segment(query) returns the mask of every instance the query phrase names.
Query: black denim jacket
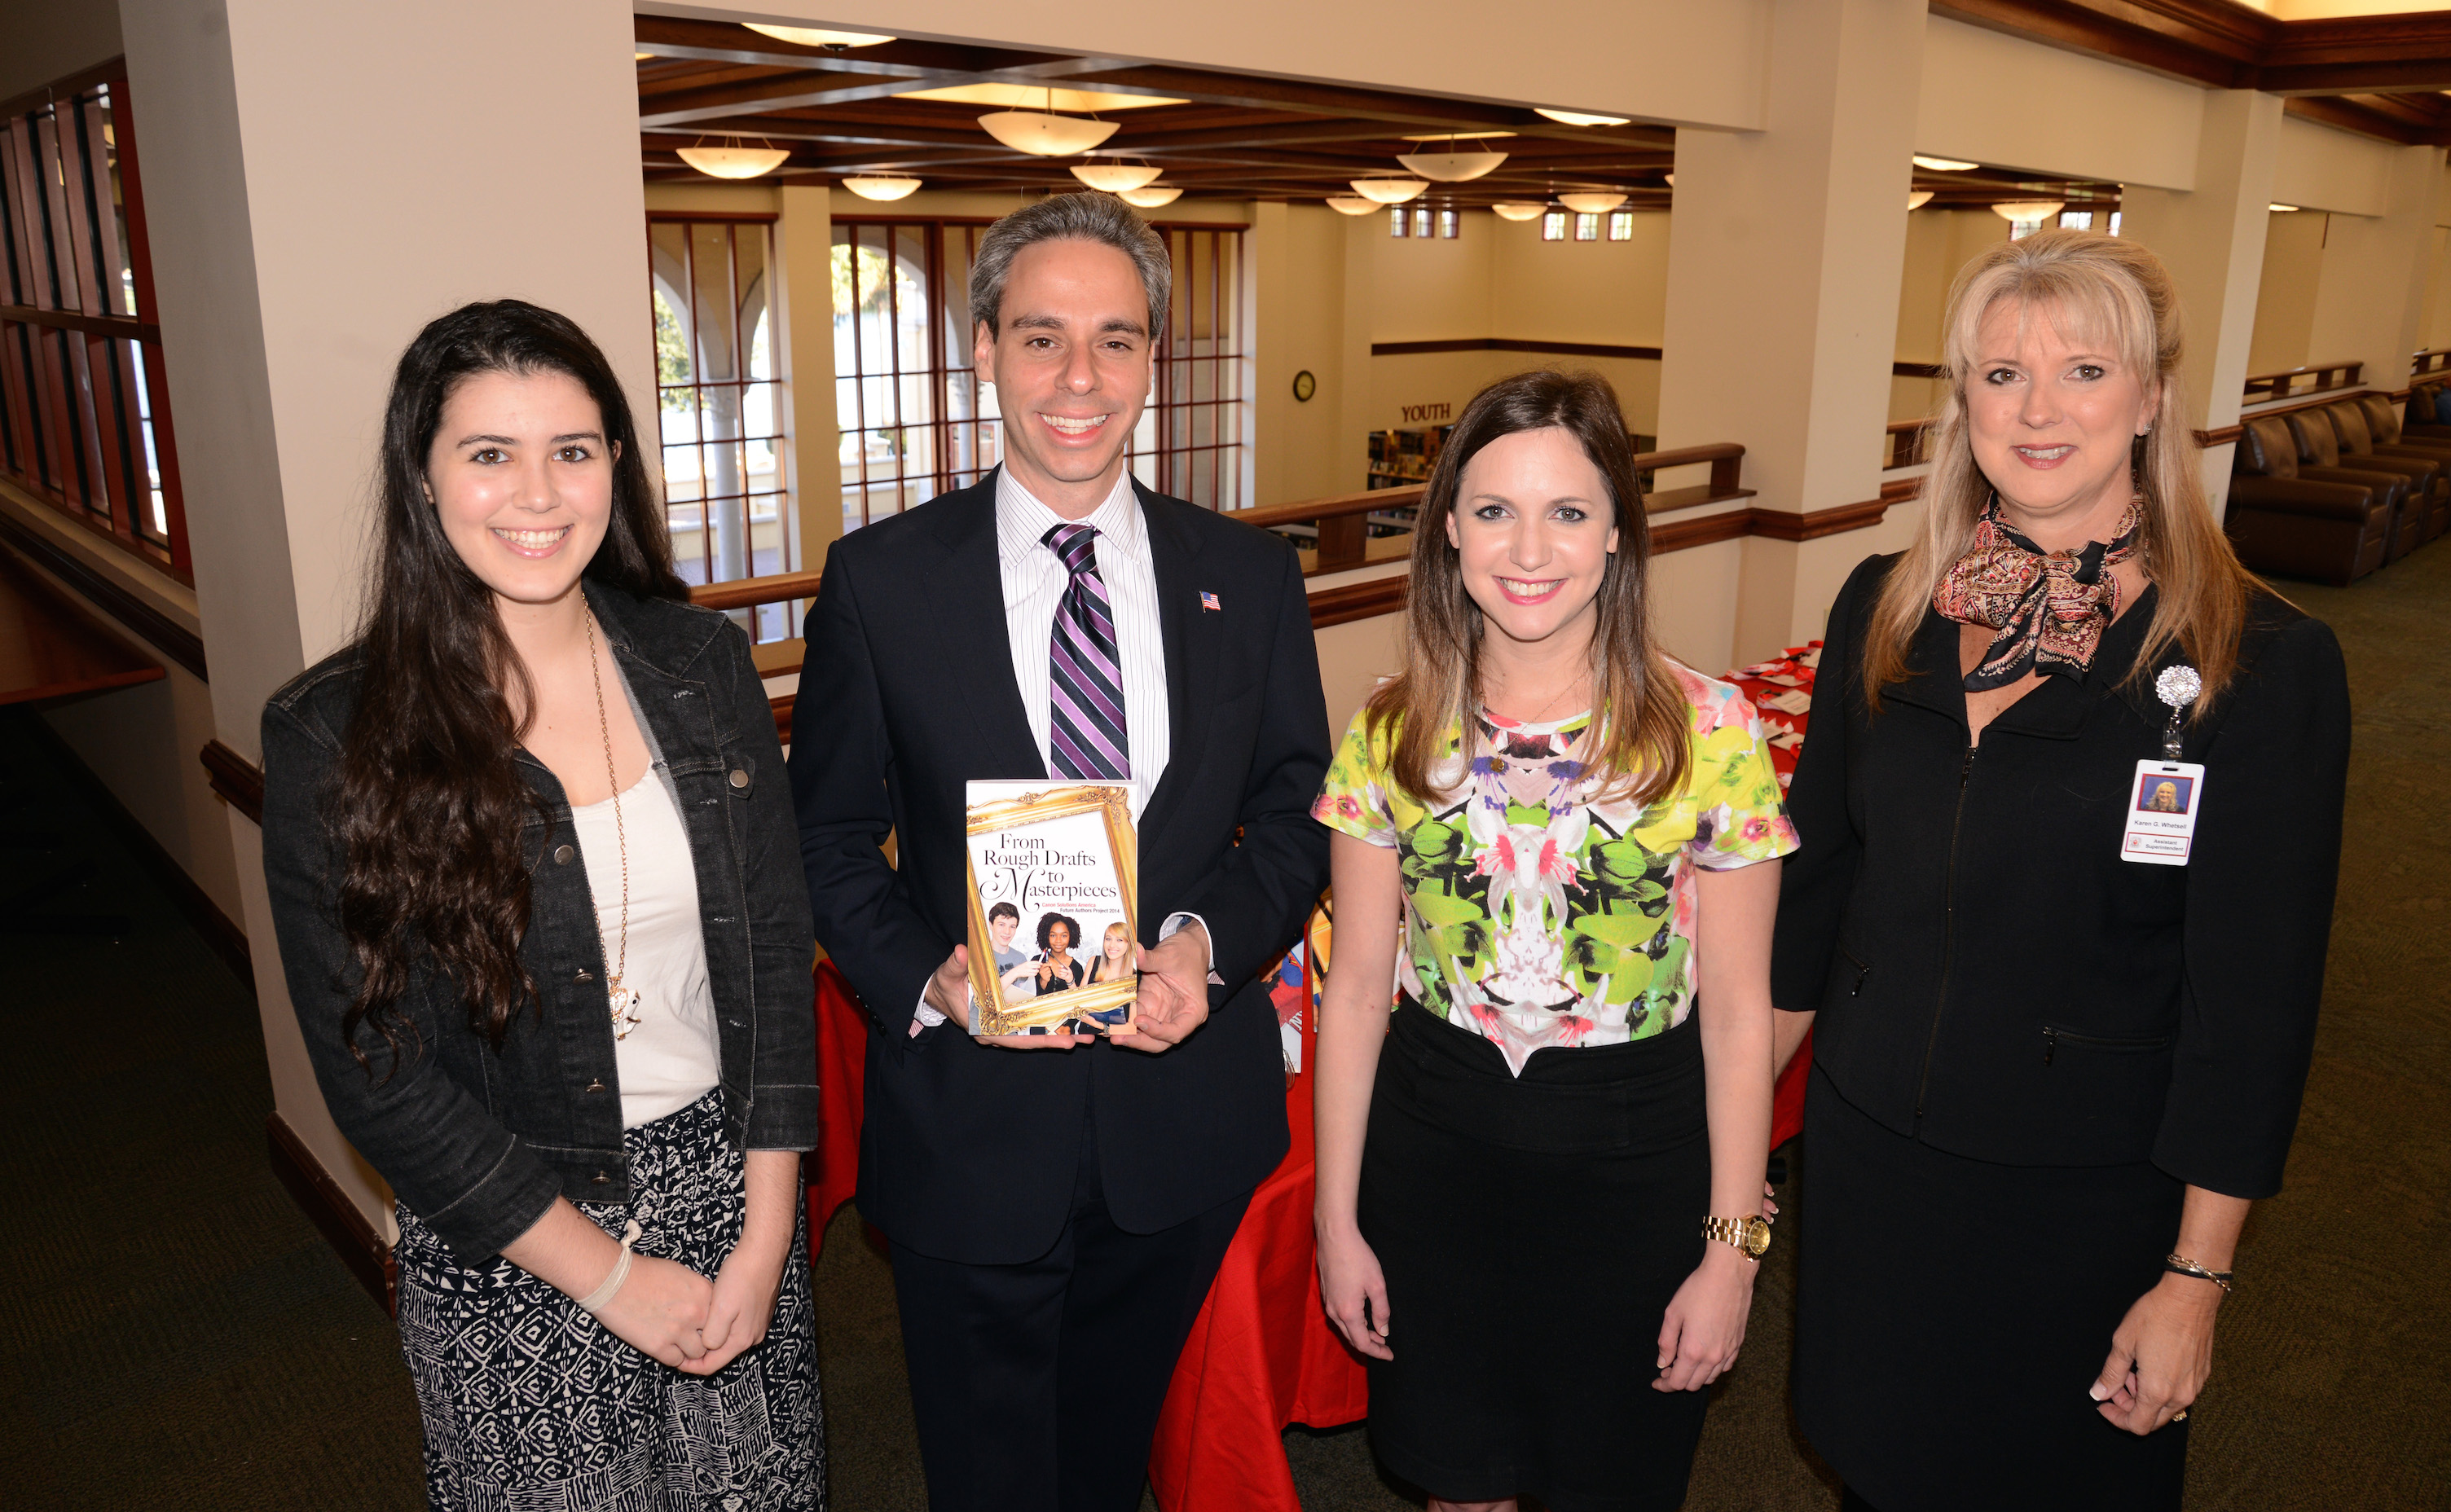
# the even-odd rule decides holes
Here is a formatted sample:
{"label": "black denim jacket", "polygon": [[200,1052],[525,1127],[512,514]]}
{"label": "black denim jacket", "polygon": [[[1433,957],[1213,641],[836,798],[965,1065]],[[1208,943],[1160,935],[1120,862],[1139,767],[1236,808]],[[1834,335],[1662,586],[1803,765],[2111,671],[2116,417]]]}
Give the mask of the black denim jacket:
{"label": "black denim jacket", "polygon": [[[360,974],[336,917],[340,860],[324,808],[359,684],[355,651],[344,651],[309,669],[271,697],[263,718],[265,869],[287,986],[321,1088],[339,1129],[407,1205],[468,1264],[485,1261],[531,1227],[559,1195],[598,1203],[628,1200],[620,1099],[592,896],[561,784],[523,751],[518,764],[543,802],[520,839],[531,872],[531,921],[520,952],[542,1003],[515,1019],[498,1052],[470,1026],[457,988],[432,972],[419,972],[398,1009],[421,1040],[386,1080],[389,1049],[363,1024],[355,1036],[377,1069],[371,1077],[348,1051],[341,1028]],[[637,598],[586,584],[654,751],[678,800],[696,871],[729,1136],[743,1149],[807,1150],[817,1142],[812,926],[779,740],[745,637],[717,613]]]}

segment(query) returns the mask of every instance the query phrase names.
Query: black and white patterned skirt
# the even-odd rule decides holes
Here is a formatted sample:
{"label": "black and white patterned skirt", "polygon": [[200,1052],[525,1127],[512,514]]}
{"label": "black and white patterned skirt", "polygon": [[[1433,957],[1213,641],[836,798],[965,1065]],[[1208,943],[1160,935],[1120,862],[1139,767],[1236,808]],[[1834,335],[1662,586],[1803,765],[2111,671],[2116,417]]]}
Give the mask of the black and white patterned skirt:
{"label": "black and white patterned skirt", "polygon": [[[804,1204],[765,1341],[710,1377],[689,1376],[647,1357],[607,1330],[564,1294],[500,1257],[481,1271],[461,1267],[438,1236],[403,1205],[398,1208],[399,1325],[422,1419],[428,1502],[439,1512],[821,1512],[825,1502],[822,1409],[816,1367]],[[618,1237],[630,1217],[642,1227],[636,1252],[674,1261],[713,1278],[741,1233],[745,1212],[744,1158],[724,1137],[720,1092],[712,1092],[688,1108],[623,1133],[633,1196],[628,1204],[578,1204],[589,1219]]]}

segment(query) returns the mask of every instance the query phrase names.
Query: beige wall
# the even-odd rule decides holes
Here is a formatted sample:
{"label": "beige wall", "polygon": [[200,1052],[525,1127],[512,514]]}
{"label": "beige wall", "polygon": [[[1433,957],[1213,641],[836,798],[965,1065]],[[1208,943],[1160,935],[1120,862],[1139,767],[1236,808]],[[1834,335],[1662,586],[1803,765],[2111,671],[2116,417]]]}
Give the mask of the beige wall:
{"label": "beige wall", "polygon": [[1926,24],[1914,149],[1919,152],[2035,171],[2184,190],[2194,187],[2204,90],[2194,86],[1932,15]]}
{"label": "beige wall", "polygon": [[2271,191],[2273,201],[2316,209],[2368,216],[2384,214],[2390,196],[2394,147],[2386,143],[2285,114],[2280,124]]}
{"label": "beige wall", "polygon": [[[1346,367],[1344,261],[1347,219],[1321,205],[1265,204],[1252,206],[1253,227],[1247,245],[1253,270],[1258,335],[1255,356],[1255,503],[1265,505],[1333,495],[1358,487],[1360,442],[1347,441],[1343,428]],[[1297,401],[1292,390],[1296,374],[1311,372],[1316,386],[1309,401]]]}
{"label": "beige wall", "polygon": [[[1949,291],[1959,270],[1984,248],[2008,238],[2010,223],[1988,210],[1946,210],[1929,207],[1909,213],[1893,360],[1904,363],[1935,363],[1943,360],[1944,324]],[[1934,415],[1943,396],[1941,383],[1931,380],[1892,376],[1888,419],[1894,422]]]}
{"label": "beige wall", "polygon": [[2309,348],[2316,296],[2322,274],[2324,245],[2330,217],[2322,211],[2303,210],[2295,213],[2270,212],[2247,365],[2249,374],[2276,372],[2319,360]]}

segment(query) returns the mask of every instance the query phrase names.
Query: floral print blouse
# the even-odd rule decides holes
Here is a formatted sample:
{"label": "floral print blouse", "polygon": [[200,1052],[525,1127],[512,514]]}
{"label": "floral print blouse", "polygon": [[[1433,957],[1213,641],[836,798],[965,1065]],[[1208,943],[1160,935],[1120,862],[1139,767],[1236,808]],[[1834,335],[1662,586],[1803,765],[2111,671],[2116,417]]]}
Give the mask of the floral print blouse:
{"label": "floral print blouse", "polygon": [[1399,852],[1406,905],[1397,995],[1496,1044],[1515,1075],[1540,1048],[1617,1045],[1664,1032],[1689,1015],[1696,984],[1695,868],[1730,871],[1796,850],[1758,715],[1735,687],[1676,665],[1691,714],[1689,778],[1676,797],[1645,807],[1600,795],[1579,755],[1590,714],[1546,724],[1516,723],[1482,710],[1469,760],[1458,727],[1432,776],[1441,795],[1423,802],[1394,788],[1388,771],[1396,731],[1369,735],[1366,710],[1357,715],[1330,767],[1313,816],[1335,830]]}

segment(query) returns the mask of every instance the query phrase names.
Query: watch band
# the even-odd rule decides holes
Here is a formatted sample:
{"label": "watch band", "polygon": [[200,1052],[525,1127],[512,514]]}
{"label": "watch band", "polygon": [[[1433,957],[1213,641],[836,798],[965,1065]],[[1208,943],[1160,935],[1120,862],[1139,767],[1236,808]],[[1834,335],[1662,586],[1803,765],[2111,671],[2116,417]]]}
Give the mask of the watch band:
{"label": "watch band", "polygon": [[1742,1218],[1707,1217],[1702,1229],[1705,1240],[1728,1244],[1752,1260],[1757,1261],[1769,1247],[1771,1235],[1768,1223],[1757,1215]]}

